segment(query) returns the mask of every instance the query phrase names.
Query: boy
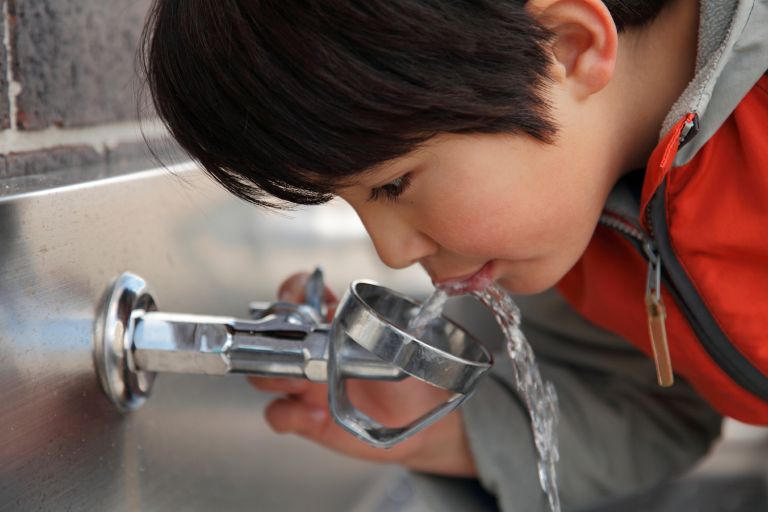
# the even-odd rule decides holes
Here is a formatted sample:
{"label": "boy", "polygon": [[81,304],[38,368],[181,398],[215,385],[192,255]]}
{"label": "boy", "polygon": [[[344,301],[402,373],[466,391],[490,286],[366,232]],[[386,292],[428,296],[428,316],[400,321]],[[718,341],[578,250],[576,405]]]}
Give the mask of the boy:
{"label": "boy", "polygon": [[[537,294],[557,285],[559,290],[520,300],[528,335],[539,355],[543,375],[557,386],[561,405],[559,489],[565,508],[594,502],[604,496],[644,487],[684,470],[702,455],[719,431],[719,418],[682,379],[671,389],[655,388],[653,368],[616,336],[595,327],[572,310],[654,355],[663,381],[671,364],[718,408],[734,415],[727,402],[754,404],[762,397],[759,376],[732,393],[718,394],[720,373],[709,387],[709,362],[678,309],[669,311],[670,343],[667,348],[663,306],[676,300],[658,285],[666,258],[650,233],[651,195],[667,177],[656,173],[695,155],[768,69],[767,2],[743,0],[600,1],[596,0],[465,1],[425,0],[353,1],[161,0],[156,5],[146,31],[146,72],[157,110],[178,142],[226,189],[255,204],[271,204],[268,194],[290,203],[317,204],[339,195],[357,211],[384,263],[398,269],[418,262],[436,283],[490,277],[515,294]],[[328,419],[324,389],[301,382],[259,379],[258,388],[287,394],[270,405],[266,417],[276,431],[297,433],[343,453],[373,460],[395,462],[424,473],[477,478],[505,510],[543,510],[527,420],[508,384],[512,372],[499,357],[494,372],[463,409],[388,452],[359,444]],[[383,423],[402,424],[445,397],[441,391],[409,381],[398,384],[355,383],[349,387],[353,400]],[[287,281],[282,298],[297,298],[301,277]],[[599,226],[599,221],[628,236],[631,243]],[[665,286],[677,274],[664,267]],[[648,265],[647,317],[643,300]],[[655,329],[648,341],[647,319]],[[766,163],[756,156],[755,169]]]}

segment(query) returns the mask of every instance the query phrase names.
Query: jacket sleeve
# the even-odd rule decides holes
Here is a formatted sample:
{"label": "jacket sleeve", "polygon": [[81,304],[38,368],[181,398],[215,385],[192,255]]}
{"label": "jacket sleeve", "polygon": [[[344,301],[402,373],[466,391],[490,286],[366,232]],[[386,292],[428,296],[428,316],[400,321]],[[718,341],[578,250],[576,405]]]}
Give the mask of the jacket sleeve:
{"label": "jacket sleeve", "polygon": [[[721,417],[696,394],[687,383],[678,377],[672,388],[661,388],[657,385],[653,362],[623,340],[586,322],[554,290],[538,296],[517,299],[523,315],[523,330],[534,349],[543,378],[553,382],[557,390],[560,404],[558,480],[561,500],[565,510],[597,503],[608,497],[641,490],[685,471],[704,455],[720,433]],[[505,512],[549,510],[538,481],[535,451],[527,413],[514,391],[512,368],[504,352],[498,351],[490,378],[483,379],[473,397],[465,403],[461,411],[482,486],[496,497],[499,509]]]}

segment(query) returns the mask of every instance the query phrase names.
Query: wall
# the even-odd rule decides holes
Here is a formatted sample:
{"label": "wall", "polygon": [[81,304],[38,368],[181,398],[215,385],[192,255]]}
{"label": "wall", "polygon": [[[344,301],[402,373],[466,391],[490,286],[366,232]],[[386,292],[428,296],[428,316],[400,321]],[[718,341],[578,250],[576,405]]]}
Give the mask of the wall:
{"label": "wall", "polygon": [[[106,175],[116,173],[128,163],[139,159],[147,161],[148,153],[139,130],[136,96],[138,81],[134,70],[135,54],[149,0],[0,0],[0,10],[3,16],[0,25],[0,63],[0,180],[21,176],[49,175],[58,171],[93,167]],[[152,139],[160,138],[163,132],[156,123],[144,123],[144,131]]]}

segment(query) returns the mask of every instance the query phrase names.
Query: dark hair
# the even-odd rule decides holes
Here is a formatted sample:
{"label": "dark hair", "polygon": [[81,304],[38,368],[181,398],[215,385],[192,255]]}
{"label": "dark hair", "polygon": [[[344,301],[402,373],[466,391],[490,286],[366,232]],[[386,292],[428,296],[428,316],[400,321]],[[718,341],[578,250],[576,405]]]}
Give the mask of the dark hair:
{"label": "dark hair", "polygon": [[[317,204],[331,199],[334,188],[356,174],[408,153],[438,133],[522,133],[551,144],[557,131],[545,98],[548,63],[546,47],[551,35],[524,11],[522,0],[156,0],[144,29],[141,62],[156,110],[178,143],[216,180],[235,195],[253,203],[277,206],[268,195],[290,203]],[[667,0],[605,0],[619,30],[650,22]]]}

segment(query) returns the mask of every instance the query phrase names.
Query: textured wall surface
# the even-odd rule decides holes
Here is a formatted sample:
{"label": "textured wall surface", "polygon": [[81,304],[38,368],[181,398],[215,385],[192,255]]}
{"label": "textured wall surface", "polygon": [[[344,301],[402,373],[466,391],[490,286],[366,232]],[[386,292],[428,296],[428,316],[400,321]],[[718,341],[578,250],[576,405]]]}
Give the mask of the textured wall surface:
{"label": "textured wall surface", "polygon": [[0,59],[2,66],[0,79],[0,179],[41,174],[90,166],[102,166],[108,171],[135,158],[147,160],[148,152],[139,133],[136,92],[139,84],[135,68],[137,45],[151,0],[0,0],[2,11]]}
{"label": "textured wall surface", "polygon": [[14,78],[23,86],[18,96],[19,126],[30,129],[39,129],[50,125],[65,126],[78,126],[133,118],[135,114],[133,67],[136,44],[149,3],[145,0],[17,0],[12,13],[15,17],[15,26],[11,36]]}
{"label": "textured wall surface", "polygon": [[[3,43],[0,49],[0,128],[6,129],[10,126],[9,109],[9,96],[7,76],[7,71],[8,61],[6,51],[6,45]],[[0,23],[0,41],[5,41],[6,31],[5,23]],[[6,13],[6,0],[0,0],[0,13]]]}

